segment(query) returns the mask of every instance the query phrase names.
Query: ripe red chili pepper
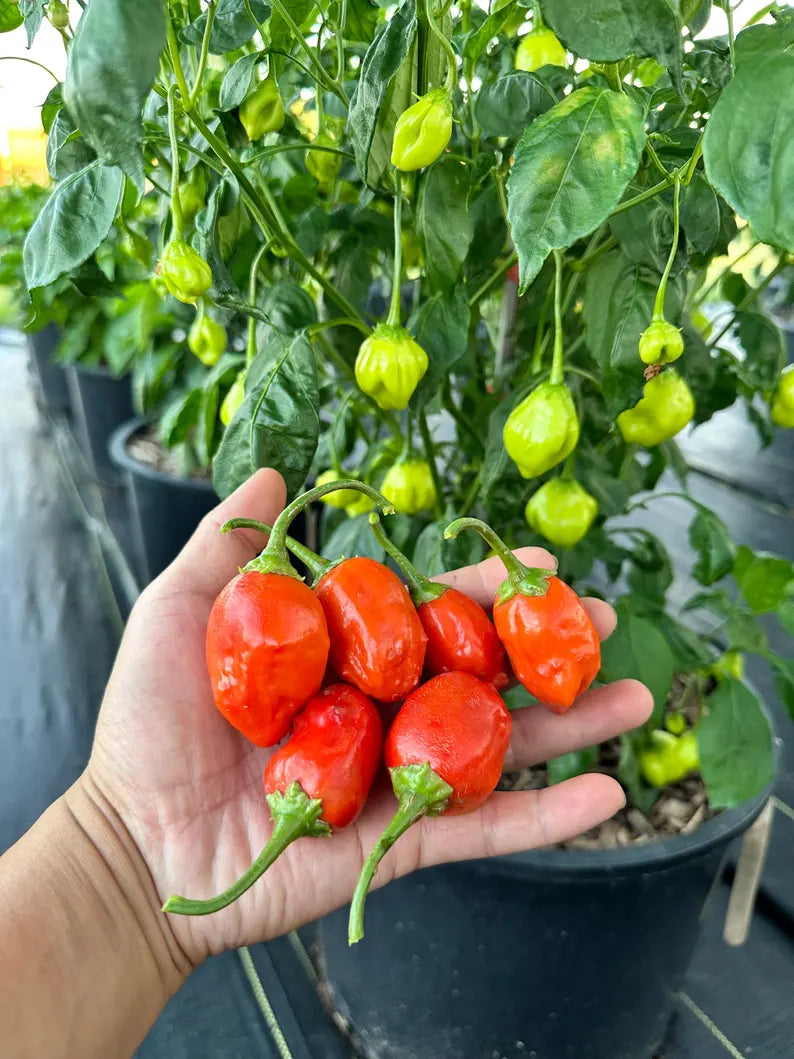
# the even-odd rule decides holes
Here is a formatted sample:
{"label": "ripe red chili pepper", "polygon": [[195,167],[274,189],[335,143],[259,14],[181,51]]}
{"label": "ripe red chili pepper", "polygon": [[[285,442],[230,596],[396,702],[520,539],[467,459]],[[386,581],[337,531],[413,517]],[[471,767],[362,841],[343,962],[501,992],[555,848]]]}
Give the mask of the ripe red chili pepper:
{"label": "ripe red chili pepper", "polygon": [[466,672],[498,688],[506,688],[510,679],[504,650],[494,626],[484,609],[469,596],[450,586],[433,582],[419,572],[385,534],[377,514],[373,513],[368,517],[375,537],[403,574],[427,639],[424,670],[427,677],[446,672]]}
{"label": "ripe red chili pepper", "polygon": [[[275,745],[286,733],[295,714],[321,688],[329,653],[329,631],[319,598],[302,581],[286,556],[285,539],[290,522],[308,503],[342,485],[330,483],[295,499],[278,517],[266,548],[225,587],[212,606],[207,629],[206,658],[215,704],[228,721],[254,743],[264,746]],[[359,481],[352,485],[389,509],[388,503],[375,490]],[[222,532],[238,524],[234,519],[223,527]]]}
{"label": "ripe red chili pepper", "polygon": [[540,702],[555,713],[565,713],[578,696],[589,687],[600,669],[600,642],[590,617],[576,593],[556,576],[545,570],[527,567],[518,560],[489,526],[477,519],[463,518],[452,522],[445,532],[445,538],[455,537],[462,528],[476,529],[503,560],[509,576],[498,588],[493,609],[495,627],[518,680]]}
{"label": "ripe red chili pepper", "polygon": [[352,945],[363,937],[363,919],[366,896],[380,860],[402,834],[424,815],[463,814],[473,811],[483,804],[498,782],[510,739],[511,717],[501,698],[492,686],[466,673],[444,673],[428,681],[407,698],[392,725],[386,740],[385,758],[399,803],[398,809],[364,864],[351,905],[348,940]]}
{"label": "ripe red chili pepper", "polygon": [[264,773],[264,788],[275,826],[270,839],[252,866],[226,892],[207,900],[194,900],[172,895],[164,906],[164,911],[192,915],[207,914],[228,906],[252,886],[292,841],[305,836],[325,836],[352,823],[364,807],[380,762],[383,743],[382,721],[373,702],[355,688],[340,683],[324,688],[296,717],[289,739],[269,760]]}

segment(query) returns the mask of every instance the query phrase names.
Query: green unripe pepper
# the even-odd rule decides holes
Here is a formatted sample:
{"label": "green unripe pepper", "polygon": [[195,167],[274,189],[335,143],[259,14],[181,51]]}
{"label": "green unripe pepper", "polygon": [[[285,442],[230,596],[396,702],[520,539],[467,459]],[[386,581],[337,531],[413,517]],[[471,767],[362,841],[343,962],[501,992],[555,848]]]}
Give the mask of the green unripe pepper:
{"label": "green unripe pepper", "polygon": [[[331,191],[341,167],[342,159],[339,154],[329,151],[311,149],[307,151],[306,166],[309,173],[317,181],[320,191],[327,194]],[[330,137],[321,133],[313,142],[318,146],[334,147],[335,143]]]}
{"label": "green unripe pepper", "polygon": [[452,102],[446,88],[437,88],[424,95],[400,115],[395,126],[391,158],[392,165],[404,172],[414,171],[430,165],[442,154],[449,142],[452,130]]}
{"label": "green unripe pepper", "polygon": [[0,0],[0,33],[12,31],[22,25],[24,21],[24,16],[19,9],[16,0]]}
{"label": "green unripe pepper", "polygon": [[242,369],[238,374],[227,393],[222,403],[219,415],[220,419],[224,426],[227,426],[243,402],[245,395],[245,389],[246,369]]}
{"label": "green unripe pepper", "polygon": [[516,50],[514,63],[515,69],[528,72],[533,72],[544,66],[548,65],[565,67],[567,63],[567,51],[551,30],[544,26],[534,29],[520,39]]}
{"label": "green unripe pepper", "polygon": [[782,372],[773,396],[771,407],[771,418],[776,425],[786,428],[794,428],[794,364],[787,366]]}
{"label": "green unripe pepper", "polygon": [[[359,515],[367,513],[373,509],[374,503],[371,498],[362,493],[357,492],[354,499],[345,506],[345,510],[349,517],[353,518]],[[351,490],[347,490],[343,492],[354,492]]]}
{"label": "green unripe pepper", "polygon": [[433,508],[436,501],[436,492],[430,467],[424,459],[407,459],[400,461],[388,470],[380,487],[381,493],[391,502],[398,513],[413,515]]}
{"label": "green unripe pepper", "polygon": [[642,397],[634,407],[618,414],[617,425],[625,441],[648,447],[657,445],[674,437],[691,421],[695,410],[694,398],[688,384],[672,369],[667,369],[645,383]]}
{"label": "green unripe pepper", "polygon": [[206,180],[202,170],[195,170],[190,180],[181,186],[179,191],[183,217],[186,223],[192,223],[196,215],[205,205],[206,187]]}
{"label": "green unripe pepper", "polygon": [[192,304],[209,290],[212,285],[213,279],[210,267],[206,260],[183,239],[172,239],[165,248],[159,263],[159,273],[169,293],[182,302]]}
{"label": "green unripe pepper", "polygon": [[274,78],[268,77],[258,85],[239,107],[239,115],[240,121],[250,141],[257,141],[267,133],[280,131],[285,122],[285,111],[277,83]]}
{"label": "green unripe pepper", "polygon": [[67,6],[60,0],[50,0],[47,10],[47,16],[54,29],[63,30],[69,26],[69,15]]}
{"label": "green unripe pepper", "polygon": [[204,312],[203,308],[196,316],[188,334],[188,346],[191,351],[204,365],[211,366],[216,364],[226,349],[227,339],[226,331],[222,324],[214,320]]}
{"label": "green unripe pepper", "polygon": [[568,387],[563,383],[544,382],[533,391],[510,413],[504,428],[503,438],[506,451],[516,464],[522,476],[527,479],[540,476],[567,458],[576,446],[579,436],[579,425],[574,403]]}
{"label": "green unripe pepper", "polygon": [[677,782],[700,767],[696,736],[693,730],[688,730],[677,736],[668,731],[654,730],[650,735],[650,745],[638,753],[638,762],[641,775],[653,787],[662,788]]}
{"label": "green unripe pepper", "polygon": [[383,410],[401,410],[405,408],[428,367],[428,356],[403,327],[380,323],[360,347],[355,364],[356,380],[360,389],[372,397]]}
{"label": "green unripe pepper", "polygon": [[[344,510],[352,517],[370,510],[373,506],[373,501],[360,492],[350,489],[341,489],[320,497],[320,502],[337,509]],[[358,477],[347,473],[330,469],[318,474],[316,481],[317,488],[342,478],[353,478]],[[361,504],[362,499],[367,503]]]}
{"label": "green unripe pepper", "polygon": [[708,674],[717,680],[732,679],[740,681],[744,674],[744,655],[736,649],[727,651],[708,667]]}
{"label": "green unripe pepper", "polygon": [[643,362],[647,364],[668,364],[678,359],[684,351],[684,343],[681,330],[662,318],[655,318],[642,334],[639,341],[639,354]]}
{"label": "green unripe pepper", "polygon": [[540,534],[557,547],[571,548],[586,535],[598,512],[598,502],[575,480],[564,478],[555,478],[544,483],[530,498],[525,509],[525,518],[531,529]]}

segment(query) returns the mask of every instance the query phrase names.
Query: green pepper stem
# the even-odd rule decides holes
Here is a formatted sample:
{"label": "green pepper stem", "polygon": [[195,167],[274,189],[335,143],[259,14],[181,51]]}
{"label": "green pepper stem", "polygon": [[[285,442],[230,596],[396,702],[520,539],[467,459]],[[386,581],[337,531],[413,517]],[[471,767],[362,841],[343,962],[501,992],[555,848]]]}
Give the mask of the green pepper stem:
{"label": "green pepper stem", "polygon": [[310,798],[303,790],[298,782],[293,782],[284,793],[277,791],[266,796],[275,826],[270,838],[260,854],[253,863],[232,886],[215,897],[204,900],[195,900],[176,895],[170,896],[161,909],[165,912],[186,915],[205,915],[221,910],[235,901],[255,883],[293,841],[306,836],[319,837],[331,834],[330,826],[321,819],[322,803],[320,799]]}
{"label": "green pepper stem", "polygon": [[407,582],[413,603],[418,607],[437,598],[443,594],[447,586],[433,583],[412,564],[404,554],[390,539],[386,534],[377,513],[373,512],[369,514],[369,522],[375,538],[387,554],[395,563]]}
{"label": "green pepper stem", "polygon": [[[259,266],[269,244],[265,242],[259,249],[253,259],[249,272],[248,298],[250,305],[255,306],[256,302],[256,292]],[[247,326],[246,367],[249,367],[256,355],[256,327],[257,321],[253,315],[249,315]]]}
{"label": "green pepper stem", "polygon": [[173,233],[172,237],[182,241],[184,226],[179,186],[180,173],[175,111],[175,94],[178,89],[178,85],[174,82],[169,86],[167,98],[168,125],[171,155],[171,178],[170,191]]}
{"label": "green pepper stem", "polygon": [[558,250],[554,250],[555,272],[554,301],[554,311],[555,327],[553,357],[550,378],[551,385],[558,385],[564,382],[563,349],[563,336],[561,302],[562,274],[562,253]]}
{"label": "green pepper stem", "polygon": [[432,13],[430,0],[424,0],[425,15],[430,31],[444,51],[448,61],[448,65],[445,83],[445,88],[451,97],[454,90],[457,71],[457,57],[451,44],[437,24]]}
{"label": "green pepper stem", "polygon": [[528,567],[520,561],[491,527],[481,520],[473,517],[464,517],[455,520],[446,527],[443,535],[445,539],[455,539],[462,529],[472,529],[479,533],[503,562],[507,571],[507,578],[497,590],[497,600],[502,603],[517,593],[535,596],[545,595],[548,588],[548,581],[553,572],[539,568]]}
{"label": "green pepper stem", "polygon": [[378,866],[383,857],[405,831],[425,815],[438,815],[444,812],[453,793],[453,789],[426,763],[395,767],[391,771],[392,785],[398,797],[398,809],[382,833],[364,864],[352,899],[349,918],[348,939],[350,946],[356,943],[364,937],[364,909],[367,895]]}
{"label": "green pepper stem", "polygon": [[667,283],[677,251],[679,238],[679,210],[680,188],[680,176],[677,171],[674,176],[673,197],[673,231],[671,248],[657,292],[654,304],[653,320],[664,320],[664,309]]}
{"label": "green pepper stem", "polygon": [[206,21],[202,41],[199,62],[189,100],[189,104],[191,108],[195,106],[200,91],[209,53],[209,45],[218,6],[218,0],[210,0],[206,13]]}
{"label": "green pepper stem", "polygon": [[267,545],[261,554],[244,568],[248,570],[257,570],[264,573],[272,572],[294,577],[298,576],[286,555],[286,540],[289,527],[294,518],[313,502],[332,492],[349,489],[363,493],[375,502],[386,515],[394,512],[394,507],[381,493],[366,483],[353,479],[341,479],[314,488],[297,497],[282,511],[275,522]]}
{"label": "green pepper stem", "polygon": [[[331,562],[318,555],[313,551],[292,537],[287,535],[286,540],[287,547],[294,556],[306,566],[315,581],[319,580],[328,570],[332,566]],[[221,528],[220,532],[224,534],[236,529],[253,529],[267,535],[272,534],[273,530],[271,525],[252,518],[239,517],[228,520]]]}
{"label": "green pepper stem", "polygon": [[400,326],[401,292],[402,264],[402,178],[401,171],[395,167],[394,172],[395,189],[394,204],[394,251],[392,285],[390,307],[386,322],[390,326]]}

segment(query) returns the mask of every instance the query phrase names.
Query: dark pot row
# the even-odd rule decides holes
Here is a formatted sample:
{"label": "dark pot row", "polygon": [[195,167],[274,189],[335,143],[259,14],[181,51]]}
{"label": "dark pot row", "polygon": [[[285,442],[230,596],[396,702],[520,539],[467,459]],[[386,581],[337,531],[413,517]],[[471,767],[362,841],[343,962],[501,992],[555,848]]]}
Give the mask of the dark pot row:
{"label": "dark pot row", "polygon": [[[767,793],[717,817],[692,834],[641,847],[598,851],[542,851],[430,869],[393,883],[369,897],[366,939],[351,950],[347,944],[347,909],[340,910],[318,923],[317,940],[322,973],[333,1004],[346,1018],[361,1053],[370,1059],[649,1059],[659,1050],[696,940],[704,909],[732,844],[747,830],[767,799]],[[135,461],[126,446],[142,423],[131,416],[129,386],[101,371],[76,369],[69,387],[77,429],[99,479],[124,484],[141,541],[146,581],[155,576],[173,559],[202,517],[218,502],[209,482],[174,477]]]}

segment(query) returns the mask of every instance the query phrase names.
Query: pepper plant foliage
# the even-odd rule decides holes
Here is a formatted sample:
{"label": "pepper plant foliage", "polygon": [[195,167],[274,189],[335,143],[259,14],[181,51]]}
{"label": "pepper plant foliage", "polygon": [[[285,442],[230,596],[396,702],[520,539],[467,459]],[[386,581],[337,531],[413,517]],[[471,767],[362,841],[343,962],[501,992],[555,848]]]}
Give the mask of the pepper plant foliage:
{"label": "pepper plant foliage", "polygon": [[[794,668],[770,651],[758,615],[775,614],[792,631],[792,564],[735,546],[719,517],[694,500],[687,501],[693,579],[703,587],[684,606],[703,619],[696,637],[673,611],[671,561],[663,541],[622,515],[653,503],[654,489],[687,495],[687,464],[673,437],[739,401],[766,442],[781,414],[769,412],[785,361],[780,333],[764,313],[763,288],[728,273],[722,284],[730,310],[713,322],[702,310],[715,285],[708,270],[746,223],[783,270],[794,247],[794,158],[788,136],[794,117],[794,9],[773,7],[769,23],[738,27],[725,0],[728,35],[703,38],[711,0],[494,0],[489,7],[471,0],[168,0],[89,0],[71,37],[66,82],[51,98],[51,151],[58,181],[24,248],[27,282],[32,292],[87,266],[115,226],[134,232],[141,201],[157,203],[158,282],[188,306],[247,332],[247,354],[204,371],[200,382],[171,396],[175,437],[201,437],[218,492],[226,494],[260,465],[278,466],[294,495],[309,475],[344,470],[383,488],[401,513],[390,522],[395,539],[429,572],[479,558],[477,537],[445,541],[442,528],[454,516],[477,513],[518,544],[551,542],[568,580],[618,597],[619,629],[604,648],[603,677],[639,676],[650,685],[656,708],[647,730],[624,737],[619,773],[638,805],[652,802],[647,755],[658,743],[675,674],[682,675],[684,715],[667,724],[670,735],[694,724],[703,772],[714,806],[734,805],[765,786],[773,772],[770,728],[754,694],[742,683],[738,652],[754,651],[770,660],[784,701],[794,713]],[[381,554],[361,509],[337,503],[323,517],[324,553]],[[193,217],[184,204],[185,187],[200,176],[205,200]],[[592,765],[593,752],[554,763],[555,778]]]}

